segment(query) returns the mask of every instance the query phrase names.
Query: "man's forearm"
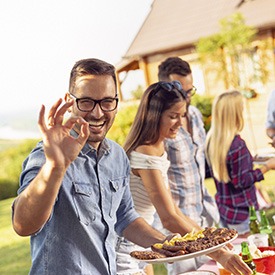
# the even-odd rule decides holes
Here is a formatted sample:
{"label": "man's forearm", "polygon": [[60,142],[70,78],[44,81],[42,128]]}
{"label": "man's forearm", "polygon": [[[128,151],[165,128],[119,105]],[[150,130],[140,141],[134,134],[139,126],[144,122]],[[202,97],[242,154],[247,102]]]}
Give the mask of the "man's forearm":
{"label": "man's forearm", "polygon": [[13,225],[14,229],[19,235],[26,236],[30,235],[38,231],[49,218],[59,190],[65,171],[58,169],[53,168],[46,163],[41,169],[39,173],[24,191],[19,195],[15,201],[14,206]]}

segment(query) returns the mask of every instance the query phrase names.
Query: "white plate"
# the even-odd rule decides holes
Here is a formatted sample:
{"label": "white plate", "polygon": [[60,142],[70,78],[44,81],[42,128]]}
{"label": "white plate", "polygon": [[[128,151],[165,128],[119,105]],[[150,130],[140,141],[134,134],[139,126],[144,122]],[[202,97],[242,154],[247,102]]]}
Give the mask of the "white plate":
{"label": "white plate", "polygon": [[256,164],[260,164],[260,165],[264,163],[269,159],[273,157],[275,157],[275,153],[267,153],[265,154],[260,154],[256,155],[253,159],[253,163]]}
{"label": "white plate", "polygon": [[137,261],[141,261],[149,263],[172,263],[178,261],[184,260],[208,254],[217,250],[221,248],[227,244],[235,240],[238,236],[238,234],[231,239],[225,242],[215,246],[211,247],[210,248],[195,252],[186,254],[185,255],[170,257],[160,258],[156,259],[144,260],[133,258],[136,259]]}

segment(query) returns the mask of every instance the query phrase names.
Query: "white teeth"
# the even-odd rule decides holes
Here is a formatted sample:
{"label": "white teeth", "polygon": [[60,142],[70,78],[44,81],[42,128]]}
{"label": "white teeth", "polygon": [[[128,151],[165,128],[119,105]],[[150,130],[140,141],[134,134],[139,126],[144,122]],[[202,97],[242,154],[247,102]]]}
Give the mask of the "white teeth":
{"label": "white teeth", "polygon": [[88,124],[92,127],[100,127],[104,125],[105,124],[101,122],[99,123],[90,123]]}

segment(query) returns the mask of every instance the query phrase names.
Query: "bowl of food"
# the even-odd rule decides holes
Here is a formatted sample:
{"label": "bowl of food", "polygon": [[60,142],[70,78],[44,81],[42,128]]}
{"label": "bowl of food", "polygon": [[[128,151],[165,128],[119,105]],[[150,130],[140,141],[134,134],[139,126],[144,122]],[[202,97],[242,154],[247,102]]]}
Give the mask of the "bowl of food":
{"label": "bowl of food", "polygon": [[275,274],[275,247],[258,247],[259,251],[261,252],[259,256],[256,257],[258,258],[253,257],[253,260],[256,266],[256,271],[259,272],[267,274]]}

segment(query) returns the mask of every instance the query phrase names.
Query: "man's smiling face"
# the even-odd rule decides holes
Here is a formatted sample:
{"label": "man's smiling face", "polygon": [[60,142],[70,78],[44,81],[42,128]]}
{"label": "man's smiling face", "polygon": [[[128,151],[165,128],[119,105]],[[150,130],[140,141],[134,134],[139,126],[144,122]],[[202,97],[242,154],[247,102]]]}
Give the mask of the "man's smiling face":
{"label": "man's smiling face", "polygon": [[[116,89],[114,81],[112,77],[108,75],[88,75],[77,78],[74,89],[72,93],[76,98],[89,98],[95,100],[99,100],[111,98],[115,98],[116,94]],[[101,142],[105,137],[108,131],[112,125],[114,121],[117,109],[107,112],[102,110],[98,103],[96,104],[93,110],[89,112],[84,112],[79,110],[75,101],[71,109],[72,116],[80,116],[84,118],[89,124],[90,136],[89,134],[88,143],[97,149]],[[74,128],[79,134],[80,130],[80,126],[77,123]],[[68,96],[69,99],[69,93]]]}

